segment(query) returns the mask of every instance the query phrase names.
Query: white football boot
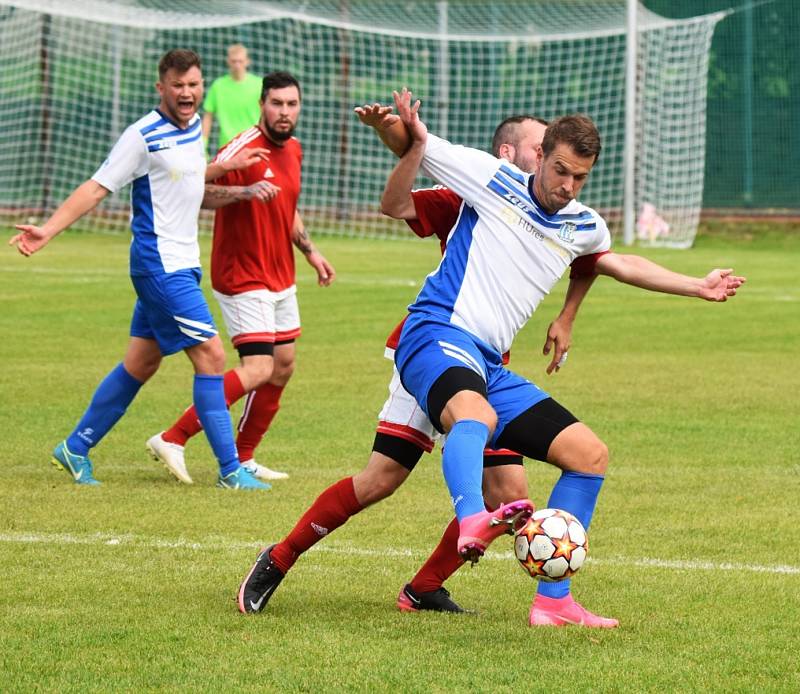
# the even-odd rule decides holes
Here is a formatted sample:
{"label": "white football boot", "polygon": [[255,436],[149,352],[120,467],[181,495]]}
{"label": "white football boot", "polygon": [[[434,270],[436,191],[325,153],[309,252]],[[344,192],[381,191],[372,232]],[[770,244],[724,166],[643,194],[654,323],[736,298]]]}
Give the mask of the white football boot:
{"label": "white football boot", "polygon": [[275,480],[288,479],[289,475],[287,473],[273,470],[263,465],[258,464],[254,459],[244,461],[240,461],[240,464],[254,476],[257,478],[264,480]]}
{"label": "white football boot", "polygon": [[165,441],[162,437],[163,432],[155,435],[148,440],[146,444],[146,448],[153,458],[163,464],[171,475],[184,484],[193,484],[193,481],[188,472],[185,464],[184,455],[184,447],[176,444]]}

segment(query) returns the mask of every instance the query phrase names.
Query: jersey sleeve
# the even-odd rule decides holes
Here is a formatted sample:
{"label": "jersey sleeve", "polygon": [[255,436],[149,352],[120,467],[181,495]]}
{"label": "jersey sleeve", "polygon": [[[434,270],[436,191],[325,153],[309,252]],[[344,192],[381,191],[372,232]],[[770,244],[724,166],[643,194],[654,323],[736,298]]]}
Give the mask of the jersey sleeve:
{"label": "jersey sleeve", "polygon": [[124,131],[104,162],[91,178],[114,194],[135,179],[147,173],[147,145],[143,137],[134,126],[130,126]]}
{"label": "jersey sleeve", "polygon": [[431,188],[411,191],[417,217],[411,220],[406,220],[407,224],[417,236],[424,238],[436,235],[441,240],[445,240],[457,220],[462,203],[462,199],[450,190],[445,188]]}
{"label": "jersey sleeve", "polygon": [[496,173],[500,165],[500,161],[488,153],[475,149],[453,144],[429,133],[421,168],[424,173],[453,191],[470,205],[475,206],[486,193],[486,186]]}
{"label": "jersey sleeve", "polygon": [[602,254],[609,251],[611,246],[611,238],[609,230],[605,221],[598,213],[590,208],[585,208],[592,213],[595,228],[581,241],[577,250],[577,256],[581,257],[596,254]]}
{"label": "jersey sleeve", "polygon": [[577,257],[571,264],[570,279],[597,275],[596,268],[597,261],[604,255],[610,252],[609,250]]}

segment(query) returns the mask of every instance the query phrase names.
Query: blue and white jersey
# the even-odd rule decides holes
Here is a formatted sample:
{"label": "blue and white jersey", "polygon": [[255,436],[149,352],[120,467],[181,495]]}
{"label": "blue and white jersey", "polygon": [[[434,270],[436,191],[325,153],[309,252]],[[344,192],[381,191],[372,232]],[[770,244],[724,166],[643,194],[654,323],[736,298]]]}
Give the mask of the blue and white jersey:
{"label": "blue and white jersey", "polygon": [[408,308],[412,312],[422,312],[460,327],[489,344],[501,354],[509,349],[515,336],[576,257],[610,249],[610,236],[606,223],[597,212],[574,200],[552,216],[543,210],[532,194],[533,176],[525,173],[506,161],[477,150],[456,145],[429,134],[421,168],[427,175],[451,189],[464,200],[458,219],[448,238],[445,254],[438,268],[428,276],[415,302]]}
{"label": "blue and white jersey", "polygon": [[202,138],[200,117],[195,115],[184,130],[156,110],[153,110],[125,130],[92,179],[114,193],[131,182],[131,227],[133,235],[130,256],[130,275],[148,275],[200,267],[198,237],[198,215],[204,195],[206,160]]}

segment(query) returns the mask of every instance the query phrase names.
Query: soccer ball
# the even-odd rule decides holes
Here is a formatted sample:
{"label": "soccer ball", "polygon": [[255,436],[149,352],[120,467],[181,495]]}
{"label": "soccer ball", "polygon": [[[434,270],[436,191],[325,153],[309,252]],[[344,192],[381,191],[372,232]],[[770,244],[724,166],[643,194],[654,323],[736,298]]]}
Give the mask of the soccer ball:
{"label": "soccer ball", "polygon": [[531,576],[547,582],[559,581],[570,577],[578,571],[585,561],[588,551],[588,539],[585,529],[575,516],[565,511],[557,509],[543,509],[534,513],[526,525],[515,534],[515,554],[523,569]]}

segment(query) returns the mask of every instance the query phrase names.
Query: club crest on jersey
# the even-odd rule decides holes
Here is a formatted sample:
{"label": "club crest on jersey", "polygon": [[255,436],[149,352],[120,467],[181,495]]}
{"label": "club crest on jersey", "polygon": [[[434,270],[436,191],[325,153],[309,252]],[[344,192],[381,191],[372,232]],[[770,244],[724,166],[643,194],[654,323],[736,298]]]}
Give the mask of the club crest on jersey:
{"label": "club crest on jersey", "polygon": [[263,179],[273,178],[275,175],[272,171],[270,167],[268,166],[265,171],[263,175]]}
{"label": "club crest on jersey", "polygon": [[575,235],[576,227],[575,223],[567,221],[563,223],[560,227],[557,233],[559,239],[567,243],[572,243],[575,239]]}

